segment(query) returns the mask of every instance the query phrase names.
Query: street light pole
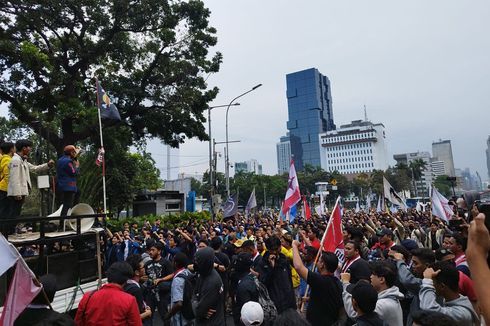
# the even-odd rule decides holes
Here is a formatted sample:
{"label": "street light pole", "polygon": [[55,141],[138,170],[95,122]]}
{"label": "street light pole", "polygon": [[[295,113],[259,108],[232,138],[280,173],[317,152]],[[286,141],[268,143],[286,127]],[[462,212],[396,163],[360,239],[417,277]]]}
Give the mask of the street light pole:
{"label": "street light pole", "polygon": [[262,86],[262,84],[258,84],[251,89],[243,93],[231,100],[227,108],[226,113],[226,140],[225,155],[226,155],[225,159],[226,163],[225,165],[226,169],[225,168],[226,180],[226,189],[228,198],[230,196],[229,179],[229,156],[228,135],[228,113],[230,108],[234,101],[243,96],[253,91]]}
{"label": "street light pole", "polygon": [[[216,108],[227,107],[229,106],[227,105],[216,105],[218,106],[214,106],[208,107],[208,123],[209,145],[209,175],[210,193],[210,197],[211,199],[210,204],[212,204],[212,197],[214,194],[213,170],[213,154],[212,143],[211,122],[211,110]],[[236,103],[232,105],[235,106],[239,106],[240,104],[241,103]]]}

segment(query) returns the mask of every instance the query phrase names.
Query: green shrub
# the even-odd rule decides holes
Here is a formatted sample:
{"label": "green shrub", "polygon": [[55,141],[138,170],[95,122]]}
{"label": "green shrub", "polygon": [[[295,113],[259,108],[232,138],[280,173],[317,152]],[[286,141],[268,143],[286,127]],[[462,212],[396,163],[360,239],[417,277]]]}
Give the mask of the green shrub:
{"label": "green shrub", "polygon": [[161,222],[161,226],[165,228],[172,229],[185,226],[191,221],[198,225],[208,222],[211,218],[210,214],[206,210],[201,212],[186,212],[179,214],[157,215],[147,215],[143,216],[133,217],[122,219],[107,219],[106,223],[111,232],[118,231],[122,230],[124,223],[128,222],[130,225],[134,223],[138,223],[138,228],[141,228],[147,220],[153,225],[154,221],[160,218]]}

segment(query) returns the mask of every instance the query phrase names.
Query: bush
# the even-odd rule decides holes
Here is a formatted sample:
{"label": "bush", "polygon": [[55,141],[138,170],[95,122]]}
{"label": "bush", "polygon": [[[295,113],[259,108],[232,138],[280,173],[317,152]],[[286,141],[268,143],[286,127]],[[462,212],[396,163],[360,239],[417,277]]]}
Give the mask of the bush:
{"label": "bush", "polygon": [[107,219],[107,227],[113,232],[122,230],[123,226],[126,222],[130,224],[137,223],[139,228],[143,227],[145,221],[149,221],[153,225],[156,219],[161,219],[161,227],[165,228],[172,229],[179,227],[183,227],[187,225],[191,222],[198,225],[208,222],[211,218],[210,213],[206,211],[200,212],[186,212],[179,214],[157,215],[147,215],[143,216],[133,217],[122,219]]}

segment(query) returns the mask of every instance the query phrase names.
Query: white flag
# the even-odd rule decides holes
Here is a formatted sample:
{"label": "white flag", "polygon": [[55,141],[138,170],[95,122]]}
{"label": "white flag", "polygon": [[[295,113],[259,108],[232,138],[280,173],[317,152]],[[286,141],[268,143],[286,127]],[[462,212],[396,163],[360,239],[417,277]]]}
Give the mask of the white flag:
{"label": "white flag", "polygon": [[432,214],[442,219],[447,222],[449,221],[453,214],[453,212],[449,204],[448,205],[448,200],[441,194],[439,193],[435,187],[432,187]]}
{"label": "white flag", "polygon": [[255,188],[254,188],[251,194],[247,203],[246,209],[245,209],[248,214],[251,210],[253,208],[257,207],[257,205],[255,193]]}
{"label": "white flag", "polygon": [[359,213],[360,212],[360,208],[359,201],[358,199],[356,203],[355,213]]}
{"label": "white flag", "polygon": [[405,210],[406,209],[406,205],[405,203],[401,197],[394,189],[385,177],[383,177],[384,197],[393,204],[396,205]]}
{"label": "white flag", "polygon": [[15,264],[18,259],[19,259],[20,255],[16,249],[12,244],[8,242],[2,234],[0,234],[0,275],[2,275],[10,268]]}

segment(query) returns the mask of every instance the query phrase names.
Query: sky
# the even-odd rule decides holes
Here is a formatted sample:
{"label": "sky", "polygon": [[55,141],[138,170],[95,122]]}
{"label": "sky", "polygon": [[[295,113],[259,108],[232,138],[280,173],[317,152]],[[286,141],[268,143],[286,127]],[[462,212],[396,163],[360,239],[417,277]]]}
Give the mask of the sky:
{"label": "sky", "polygon": [[[220,93],[211,105],[227,104],[231,99],[259,83],[264,86],[238,100],[242,104],[229,110],[229,139],[241,141],[230,145],[230,163],[254,158],[263,164],[264,174],[277,174],[276,143],[286,133],[287,109],[285,74],[314,67],[331,80],[334,121],[339,126],[364,117],[363,106],[366,105],[369,120],[385,124],[390,162],[394,166],[393,154],[420,151],[431,151],[431,143],[440,139],[451,139],[456,168],[469,168],[480,173],[483,179],[488,178],[485,157],[486,140],[490,133],[489,123],[490,83],[490,39],[487,34],[490,29],[490,2],[484,1],[421,0],[407,1],[362,1],[206,0],[205,4],[211,11],[210,24],[217,28],[218,43],[213,49],[223,53],[224,60],[219,72],[209,77],[208,85],[220,87]],[[198,175],[207,169],[208,143],[191,140],[181,146],[179,164],[172,165],[172,170]],[[225,139],[225,108],[212,110],[212,135],[218,142]],[[157,142],[152,142],[150,148],[160,168],[166,169],[165,149]],[[223,171],[225,161],[221,158],[218,169]],[[218,151],[223,154],[223,148],[218,146]]]}

